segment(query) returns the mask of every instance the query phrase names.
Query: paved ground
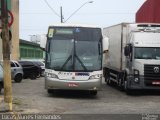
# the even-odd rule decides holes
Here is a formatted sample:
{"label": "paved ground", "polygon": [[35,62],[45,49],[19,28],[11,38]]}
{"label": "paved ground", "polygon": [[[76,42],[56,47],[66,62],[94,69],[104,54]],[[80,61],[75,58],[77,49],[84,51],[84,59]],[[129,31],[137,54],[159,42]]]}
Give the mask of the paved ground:
{"label": "paved ground", "polygon": [[[44,78],[40,78],[36,80],[32,80],[26,79],[21,82],[23,83],[13,83],[13,98],[14,110],[24,113],[44,113],[65,114],[99,114],[147,114],[151,113],[158,114],[160,113],[160,93],[153,91],[155,92],[150,92],[146,91],[134,96],[129,96],[127,95],[123,92],[118,90],[113,87],[107,86],[104,83],[101,90],[96,97],[92,96],[90,96],[87,92],[77,91],[62,91],[49,95],[45,89],[44,88]],[[4,109],[3,94],[3,92],[1,96],[0,94],[0,110]]]}

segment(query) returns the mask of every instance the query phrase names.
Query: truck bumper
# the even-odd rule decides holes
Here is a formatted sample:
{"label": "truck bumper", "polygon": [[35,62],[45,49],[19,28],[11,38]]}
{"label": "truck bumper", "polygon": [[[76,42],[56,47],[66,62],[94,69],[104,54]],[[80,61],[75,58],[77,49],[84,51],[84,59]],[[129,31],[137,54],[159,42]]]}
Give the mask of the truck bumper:
{"label": "truck bumper", "polygon": [[139,82],[135,82],[135,80],[134,76],[128,76],[127,79],[128,80],[127,84],[127,88],[132,89],[144,89],[148,90],[151,89],[156,90],[160,90],[160,85],[146,85],[145,83],[144,76],[140,76],[139,78]]}
{"label": "truck bumper", "polygon": [[76,80],[73,81],[69,80],[61,80],[53,78],[45,78],[45,88],[48,89],[55,89],[70,90],[100,90],[101,88],[102,82],[102,78],[100,79],[96,79],[84,81]]}

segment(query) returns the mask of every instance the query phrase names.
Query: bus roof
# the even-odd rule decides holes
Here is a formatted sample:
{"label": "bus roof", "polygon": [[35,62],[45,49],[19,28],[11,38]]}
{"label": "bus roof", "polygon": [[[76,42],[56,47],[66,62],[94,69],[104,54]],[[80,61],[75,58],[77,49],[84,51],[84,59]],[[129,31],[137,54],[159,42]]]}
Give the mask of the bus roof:
{"label": "bus roof", "polygon": [[70,24],[66,23],[68,24],[64,23],[59,23],[61,24],[55,24],[48,26],[51,27],[81,27],[94,28],[100,28],[100,27],[93,25],[79,24]]}

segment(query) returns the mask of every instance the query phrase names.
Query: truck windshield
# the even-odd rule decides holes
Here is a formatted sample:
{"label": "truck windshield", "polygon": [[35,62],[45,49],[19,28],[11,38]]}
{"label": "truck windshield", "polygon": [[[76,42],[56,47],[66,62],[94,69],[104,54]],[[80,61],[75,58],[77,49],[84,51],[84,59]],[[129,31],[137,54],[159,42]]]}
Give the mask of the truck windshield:
{"label": "truck windshield", "polygon": [[146,48],[138,47],[136,48],[135,49],[135,56],[134,54],[136,60],[137,59],[160,59],[160,48],[152,48],[146,47],[148,48],[144,47]]}
{"label": "truck windshield", "polygon": [[102,38],[100,29],[86,28],[73,28],[73,32],[69,32],[72,34],[67,35],[63,33],[55,35],[54,36],[52,39],[48,39],[47,43],[46,62],[46,68],[48,69],[52,69],[58,71],[84,71],[82,72],[87,71],[85,72],[92,71],[101,70],[102,68]]}

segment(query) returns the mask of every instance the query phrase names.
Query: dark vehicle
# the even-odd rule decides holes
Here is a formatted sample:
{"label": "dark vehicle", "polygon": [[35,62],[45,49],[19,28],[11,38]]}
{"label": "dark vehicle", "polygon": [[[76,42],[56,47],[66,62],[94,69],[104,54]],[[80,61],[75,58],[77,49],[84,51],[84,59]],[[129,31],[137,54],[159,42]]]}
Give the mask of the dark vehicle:
{"label": "dark vehicle", "polygon": [[29,78],[33,80],[34,79],[35,79],[40,75],[41,69],[41,68],[32,62],[30,61],[19,61],[19,62],[21,65],[23,69],[24,75],[23,76],[24,80],[25,78]]}
{"label": "dark vehicle", "polygon": [[33,61],[34,64],[40,67],[40,76],[38,77],[43,76],[44,76],[45,66],[45,64],[43,62],[39,61]]}

